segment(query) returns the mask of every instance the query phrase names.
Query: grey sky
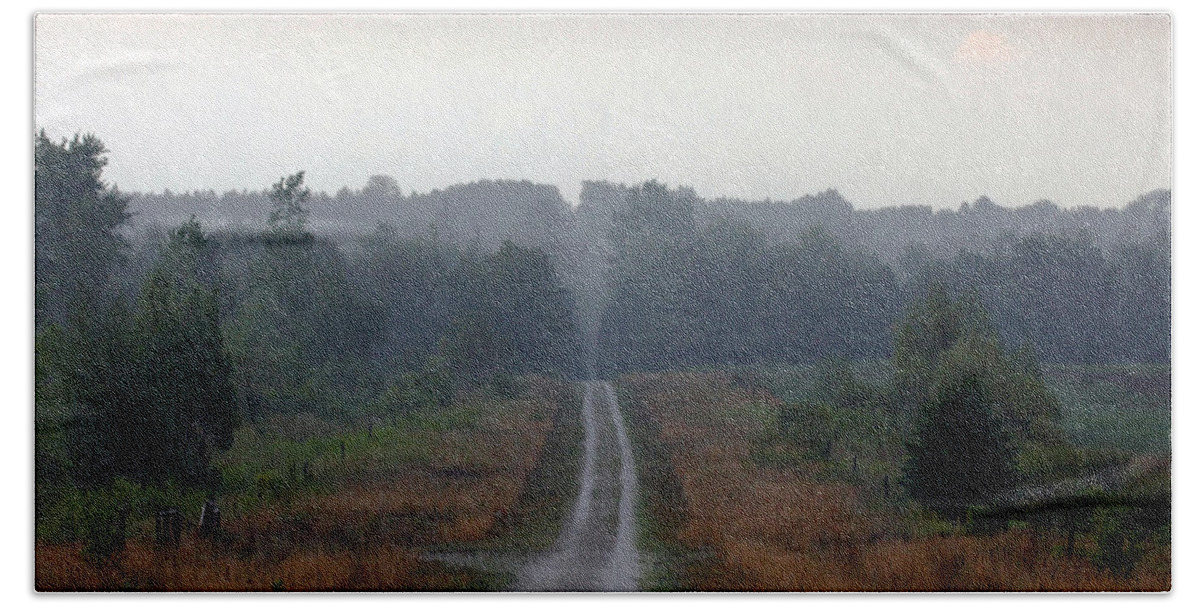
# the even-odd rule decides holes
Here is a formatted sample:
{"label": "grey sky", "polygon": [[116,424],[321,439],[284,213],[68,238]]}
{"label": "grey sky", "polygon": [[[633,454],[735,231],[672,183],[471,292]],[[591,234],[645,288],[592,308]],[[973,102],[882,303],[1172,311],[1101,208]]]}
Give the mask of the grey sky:
{"label": "grey sky", "polygon": [[481,178],[520,178],[555,184],[574,202],[582,179],[607,179],[629,183],[651,178],[693,186],[703,196],[788,199],[834,187],[859,207],[912,203],[949,207],[985,194],[1002,204],[1019,206],[1044,197],[1066,206],[1123,204],[1150,189],[1171,186],[1171,24],[1167,16],[1039,15],[696,15],[616,16],[362,15],[88,16],[42,15],[36,20],[35,122],[56,138],[82,130],[97,133],[112,151],[106,177],[126,190],[261,189],[285,174],[304,168],[314,189],[360,188],[371,174],[392,174],[405,190],[423,191]]}

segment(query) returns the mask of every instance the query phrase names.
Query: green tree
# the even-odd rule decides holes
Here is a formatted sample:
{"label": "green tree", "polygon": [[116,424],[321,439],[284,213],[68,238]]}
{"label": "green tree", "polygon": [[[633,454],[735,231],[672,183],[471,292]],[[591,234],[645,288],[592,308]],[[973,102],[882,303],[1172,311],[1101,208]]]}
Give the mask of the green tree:
{"label": "green tree", "polygon": [[895,339],[894,360],[897,375],[896,382],[903,404],[910,409],[919,409],[920,405],[933,397],[935,375],[945,356],[959,340],[968,337],[981,337],[995,343],[995,332],[976,293],[969,290],[955,301],[943,283],[932,283],[920,304],[910,308],[906,317],[897,330]]}
{"label": "green tree", "polygon": [[305,207],[311,196],[311,190],[303,185],[305,172],[301,171],[295,174],[281,178],[277,183],[273,184],[269,198],[272,204],[272,209],[268,223],[270,231],[277,236],[294,237],[302,237],[308,234],[306,225],[309,214],[309,210]]}
{"label": "green tree", "polygon": [[554,372],[571,374],[577,371],[579,351],[573,308],[567,291],[562,285],[548,256],[540,250],[518,246],[506,240],[498,251],[484,259],[482,266],[484,292],[477,295],[475,306],[485,311],[494,334],[499,368],[510,373],[537,373]]}
{"label": "green tree", "polygon": [[628,190],[613,210],[612,226],[608,236],[615,250],[609,290],[611,297],[602,314],[598,349],[604,356],[599,365],[607,370],[658,369],[686,365],[691,354],[702,351],[699,338],[704,333],[696,328],[698,301],[694,293],[698,233],[695,218],[696,193],[689,188],[670,189],[654,180]]}
{"label": "green tree", "polygon": [[105,310],[108,297],[106,290],[124,259],[127,244],[117,231],[129,218],[126,198],[103,182],[101,174],[107,162],[105,145],[93,135],[77,136],[57,143],[49,139],[43,130],[35,138],[35,318],[38,328],[50,322],[66,323],[70,316]]}
{"label": "green tree", "polygon": [[72,404],[73,416],[67,427],[69,452],[76,480],[86,485],[103,485],[120,476],[142,483],[162,484],[172,479],[197,486],[210,482],[208,464],[213,452],[229,447],[237,420],[235,397],[221,337],[215,293],[198,282],[193,262],[201,257],[208,241],[193,221],[173,233],[160,262],[144,283],[133,315],[117,304],[103,320],[73,324],[71,344],[52,366],[53,375],[63,383],[58,390]]}
{"label": "green tree", "polygon": [[758,326],[756,350],[773,360],[790,362],[817,361],[828,357],[862,358],[878,357],[886,352],[886,343],[879,338],[886,335],[899,307],[895,299],[896,285],[894,274],[877,259],[867,254],[845,249],[837,238],[820,229],[812,229],[795,242],[781,243],[771,248],[765,259],[766,279],[760,290],[761,305],[757,309]]}
{"label": "green tree", "polygon": [[224,276],[238,292],[230,299],[224,329],[246,415],[255,422],[261,414],[307,411],[343,415],[352,404],[367,401],[384,388],[385,373],[371,374],[369,357],[379,343],[385,298],[367,299],[374,294],[365,289],[363,280],[352,282],[353,275],[340,248],[329,239],[317,237],[306,229],[304,203],[310,198],[301,173],[283,178],[273,186],[271,197],[275,207],[269,219],[270,229],[244,245],[238,274]]}
{"label": "green tree", "polygon": [[134,326],[144,371],[143,388],[163,430],[157,470],[150,480],[161,481],[173,477],[194,482],[203,481],[212,453],[229,448],[237,421],[237,407],[230,366],[223,343],[216,292],[200,283],[202,263],[211,244],[193,218],[174,232],[165,249],[162,261],[143,286]]}
{"label": "green tree", "polygon": [[480,312],[462,314],[454,318],[439,345],[438,353],[459,384],[464,384],[487,379],[500,370],[503,354],[499,346],[495,328],[490,317]]}
{"label": "green tree", "polygon": [[1011,437],[996,412],[995,394],[979,365],[965,361],[975,354],[964,342],[954,354],[962,359],[943,368],[931,402],[926,405],[919,421],[916,436],[908,446],[909,456],[903,471],[904,485],[915,499],[946,518],[962,518],[968,506],[988,501],[1013,485],[1016,479],[1015,464],[1016,451]]}
{"label": "green tree", "polygon": [[914,498],[946,517],[961,517],[969,505],[994,498],[1016,481],[1015,464],[1017,453],[1034,445],[1061,441],[1059,404],[1043,383],[1032,352],[1024,347],[1014,355],[1006,354],[978,297],[970,291],[953,300],[943,286],[933,285],[924,299],[911,309],[905,322],[898,330],[895,356],[896,382],[900,399],[916,411],[918,429],[909,444],[909,457],[904,470],[904,483]]}

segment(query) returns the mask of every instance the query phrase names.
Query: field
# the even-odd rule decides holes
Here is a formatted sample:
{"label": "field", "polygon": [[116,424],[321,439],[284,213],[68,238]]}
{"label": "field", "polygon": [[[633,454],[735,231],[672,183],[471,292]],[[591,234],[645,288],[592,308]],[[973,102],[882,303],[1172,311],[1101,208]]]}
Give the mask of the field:
{"label": "field", "polygon": [[[1100,508],[1072,514],[1080,523],[1073,526],[1036,514],[971,528],[942,520],[907,499],[897,481],[904,429],[881,412],[848,412],[825,423],[834,436],[814,453],[780,438],[776,422],[785,402],[778,394],[801,390],[806,371],[785,373],[765,372],[752,378],[745,372],[680,373],[626,376],[619,381],[623,402],[642,434],[643,472],[657,477],[643,497],[644,543],[657,558],[648,585],[659,589],[820,591],[1043,590],[1162,590],[1170,588],[1169,522],[1141,522],[1138,509]],[[1140,488],[1169,486],[1169,454],[1142,455],[1139,477],[1130,484]],[[1134,524],[1151,527],[1148,536],[1129,533]],[[1068,406],[1067,420],[1087,422]],[[1135,423],[1144,416],[1136,410],[1128,415]]]}
{"label": "field", "polygon": [[1170,452],[1171,433],[1171,372],[1169,366],[1142,365],[1138,366],[1059,366],[1046,366],[1045,373],[1048,386],[1056,393],[1064,407],[1064,429],[1074,442],[1092,447],[1128,450],[1140,453]]}
{"label": "field", "polygon": [[[500,399],[480,391],[461,394],[448,409],[417,412],[347,429],[313,418],[288,418],[260,428],[242,427],[232,449],[217,463],[224,479],[218,499],[223,525],[218,537],[202,538],[195,525],[204,496],[193,492],[153,492],[128,484],[62,496],[40,521],[36,551],[36,585],[39,590],[452,590],[501,588],[508,583],[500,574],[443,564],[423,557],[426,553],[477,548],[534,550],[551,542],[573,486],[570,454],[543,458],[545,451],[570,452],[577,397],[570,383],[532,377],[520,398]],[[131,506],[127,540],[108,556],[97,555],[97,540],[87,535],[89,514],[117,502]],[[185,521],[178,548],[155,545],[154,511],[168,504],[181,510]]]}
{"label": "field", "polygon": [[[510,588],[517,563],[551,546],[575,496],[582,438],[578,386],[562,381],[528,377],[514,396],[483,390],[461,392],[449,407],[348,424],[295,415],[240,428],[233,447],[219,458],[222,528],[214,537],[202,537],[196,523],[205,495],[172,487],[151,490],[123,482],[89,491],[61,488],[38,514],[35,579],[38,590],[492,590]],[[1160,507],[1080,507],[1063,513],[1018,513],[960,523],[943,520],[907,497],[900,477],[911,422],[880,406],[805,410],[790,433],[781,427],[781,412],[812,395],[823,371],[816,367],[625,375],[615,384],[633,436],[640,483],[639,512],[642,588],[652,590],[922,591],[937,590],[1163,590],[1171,587],[1170,525]],[[1063,427],[1071,445],[1051,454],[1037,455],[1027,473],[1042,484],[1116,469],[1131,472],[1116,494],[1135,497],[1170,495],[1169,369],[1142,367],[1051,367],[1044,376],[1062,403]],[[156,542],[154,512],[169,506],[185,514],[178,547]],[[890,374],[886,363],[868,362],[852,366],[857,377],[876,385]],[[121,505],[128,507],[127,539],[119,543],[105,535]]]}

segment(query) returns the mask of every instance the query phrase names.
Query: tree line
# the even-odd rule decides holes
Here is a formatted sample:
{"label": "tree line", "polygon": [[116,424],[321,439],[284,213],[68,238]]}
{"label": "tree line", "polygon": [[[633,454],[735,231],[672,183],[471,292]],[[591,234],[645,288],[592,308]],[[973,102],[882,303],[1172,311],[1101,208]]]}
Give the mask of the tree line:
{"label": "tree line", "polygon": [[[38,480],[99,485],[117,476],[154,484],[168,478],[211,485],[208,456],[226,447],[237,424],[267,424],[271,417],[304,412],[336,418],[379,416],[446,403],[459,390],[486,388],[513,375],[541,373],[581,376],[594,364],[601,373],[738,364],[810,363],[828,359],[904,358],[895,338],[910,303],[921,301],[935,284],[952,294],[970,293],[993,327],[999,349],[1026,345],[1032,358],[1060,361],[1169,361],[1170,352],[1170,193],[1153,194],[1123,210],[1100,212],[1102,230],[1088,233],[1090,213],[1046,207],[1017,212],[979,203],[956,212],[912,213],[913,221],[884,222],[873,232],[856,229],[892,212],[857,212],[833,193],[775,206],[704,200],[689,188],[652,181],[632,187],[586,182],[579,206],[571,210],[553,188],[524,182],[477,182],[423,195],[403,195],[394,179],[374,178],[362,189],[329,197],[308,189],[303,172],[285,176],[259,193],[186,195],[195,200],[255,200],[256,226],[210,226],[191,215],[165,228],[137,218],[156,199],[123,194],[103,181],[106,148],[93,136],[54,141],[40,133],[35,142],[35,296]],[[314,227],[313,219],[339,200],[366,219],[378,209],[404,208],[382,223],[335,235]],[[961,242],[952,227],[973,223],[977,238]],[[1034,212],[1056,219],[1042,223],[1014,219]]]}
{"label": "tree line", "polygon": [[[576,215],[595,232],[607,235],[612,247],[600,341],[602,355],[612,371],[732,364],[816,362],[826,358],[886,358],[892,356],[892,336],[907,304],[920,298],[935,283],[955,293],[975,292],[992,319],[1001,342],[1013,348],[1028,343],[1039,359],[1057,362],[1167,362],[1170,358],[1171,283],[1169,213],[1142,200],[1125,209],[1130,218],[1158,217],[1156,229],[1130,230],[1105,247],[1097,236],[1082,229],[1066,235],[1047,223],[1043,232],[993,234],[947,255],[938,254],[939,242],[910,241],[894,261],[830,230],[828,223],[774,225],[772,234],[756,227],[743,208],[703,201],[691,189],[652,182],[633,187],[591,184]],[[1002,215],[1008,211],[988,210],[977,213]]]}
{"label": "tree line", "polygon": [[170,230],[134,241],[123,233],[130,219],[127,197],[103,181],[106,147],[92,135],[54,142],[43,133],[35,139],[35,190],[36,470],[40,504],[58,488],[102,486],[119,477],[150,486],[173,482],[214,490],[219,482],[209,464],[211,456],[228,447],[239,424],[270,425],[271,417],[306,412],[343,422],[396,415],[412,409],[443,406],[458,390],[487,390],[494,383],[510,387],[509,376],[530,373],[577,375],[579,342],[571,299],[547,252],[506,242],[492,249],[450,242],[433,231],[411,239],[387,223],[342,244],[315,233],[308,226],[312,197],[303,172],[285,176],[269,188],[270,210],[261,230],[208,230],[193,217]]}

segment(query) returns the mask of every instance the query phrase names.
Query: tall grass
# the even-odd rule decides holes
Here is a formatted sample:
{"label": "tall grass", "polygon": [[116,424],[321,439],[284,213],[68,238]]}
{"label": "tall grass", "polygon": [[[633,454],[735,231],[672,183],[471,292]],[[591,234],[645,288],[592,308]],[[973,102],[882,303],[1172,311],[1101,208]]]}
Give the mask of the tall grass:
{"label": "tall grass", "polygon": [[871,478],[822,476],[822,464],[775,467],[755,457],[755,444],[765,431],[762,411],[781,408],[783,403],[765,391],[744,385],[725,373],[626,376],[620,383],[636,407],[652,418],[682,487],[686,521],[677,530],[678,541],[695,552],[706,552],[712,557],[687,571],[685,588],[709,590],[836,590],[844,591],[1019,590],[1161,590],[1170,588],[1170,543],[1141,541],[1144,558],[1126,572],[1113,572],[1096,561],[1103,537],[1081,535],[1067,555],[1068,538],[1060,531],[1021,527],[984,535],[969,535],[923,511],[894,492],[883,497]]}
{"label": "tall grass", "polygon": [[300,433],[263,433],[243,428],[233,447],[220,461],[226,493],[218,499],[224,513],[222,534],[214,540],[199,538],[192,513],[178,550],[153,547],[153,520],[135,520],[127,546],[107,561],[86,558],[82,542],[50,539],[38,543],[35,552],[37,589],[44,590],[381,590],[460,589],[474,586],[473,576],[418,559],[422,550],[467,546],[486,539],[518,501],[541,454],[559,406],[573,391],[567,383],[532,378],[520,399],[499,399],[480,393],[464,395],[447,409],[417,412],[365,429]]}

